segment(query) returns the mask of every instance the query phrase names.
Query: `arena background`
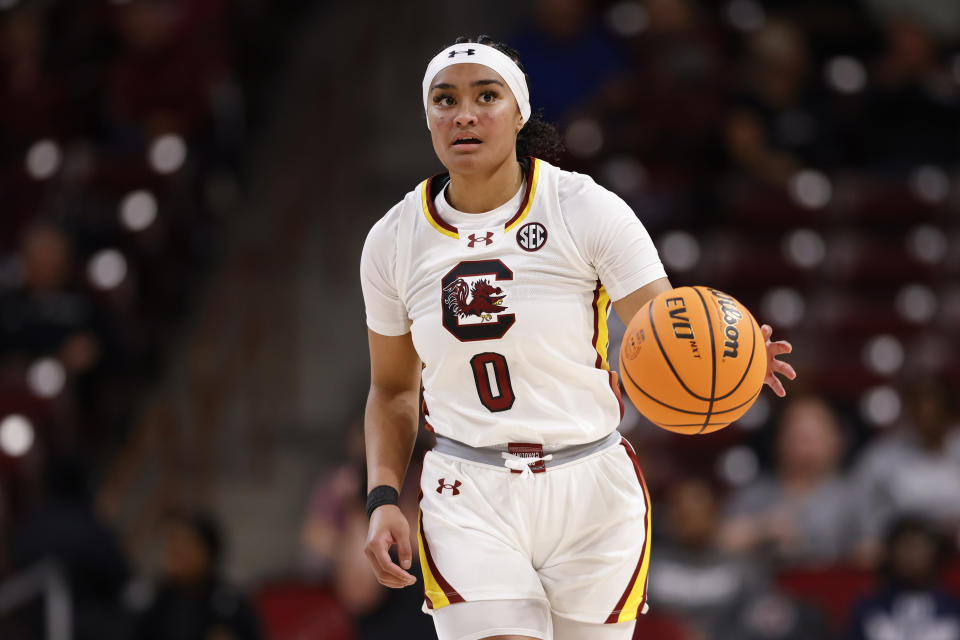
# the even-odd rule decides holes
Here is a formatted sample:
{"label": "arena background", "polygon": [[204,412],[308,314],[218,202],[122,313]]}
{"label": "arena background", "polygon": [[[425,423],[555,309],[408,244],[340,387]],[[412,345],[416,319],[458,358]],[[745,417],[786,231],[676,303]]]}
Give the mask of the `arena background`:
{"label": "arena background", "polygon": [[[442,170],[433,154],[421,109],[420,80],[426,60],[458,35],[489,34],[517,48],[532,79],[532,103],[560,128],[567,149],[560,166],[588,173],[627,201],[653,235],[673,284],[711,284],[738,297],[796,347],[790,360],[800,374],[784,402],[767,390],[738,424],[708,437],[673,436],[629,411],[621,428],[637,447],[655,503],[650,612],[637,627],[637,639],[959,639],[960,437],[955,401],[960,381],[960,8],[956,0],[540,0],[533,2],[328,2],[248,0],[0,0],[0,638],[7,639],[321,639],[433,637],[418,587],[391,593],[376,585],[361,553],[365,531],[361,417],[369,376],[358,271],[360,249],[369,226],[421,179]],[[415,515],[415,490],[405,491],[403,508]]]}

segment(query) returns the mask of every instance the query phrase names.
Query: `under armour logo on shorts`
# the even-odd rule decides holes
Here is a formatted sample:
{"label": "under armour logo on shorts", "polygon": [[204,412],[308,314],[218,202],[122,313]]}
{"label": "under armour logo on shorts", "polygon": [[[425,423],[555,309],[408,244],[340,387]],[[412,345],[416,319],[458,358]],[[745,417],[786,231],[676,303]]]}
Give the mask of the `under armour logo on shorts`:
{"label": "under armour logo on shorts", "polygon": [[437,489],[437,493],[442,494],[445,489],[452,489],[452,495],[456,496],[460,494],[459,488],[462,484],[459,480],[455,480],[453,484],[445,483],[445,478],[439,478],[439,485]]}
{"label": "under armour logo on shorts", "polygon": [[454,58],[458,54],[474,55],[476,50],[472,48],[468,48],[467,50],[463,51],[450,51],[448,55],[449,58]]}

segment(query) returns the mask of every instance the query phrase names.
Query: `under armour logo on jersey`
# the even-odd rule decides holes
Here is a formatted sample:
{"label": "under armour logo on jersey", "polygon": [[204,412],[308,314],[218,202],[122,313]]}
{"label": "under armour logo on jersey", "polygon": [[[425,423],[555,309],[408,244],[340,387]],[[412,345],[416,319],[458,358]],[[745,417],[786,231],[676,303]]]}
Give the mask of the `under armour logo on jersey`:
{"label": "under armour logo on jersey", "polygon": [[486,246],[493,243],[494,232],[488,231],[485,236],[478,238],[475,233],[471,233],[468,237],[469,238],[468,247],[473,249],[476,242],[484,242],[484,246]]}
{"label": "under armour logo on jersey", "polygon": [[450,51],[448,55],[449,58],[454,58],[457,54],[474,55],[476,50],[472,48],[468,48],[467,50],[463,51]]}
{"label": "under armour logo on jersey", "polygon": [[445,478],[439,478],[439,485],[437,489],[437,493],[442,494],[444,489],[448,489],[452,490],[452,495],[456,496],[460,494],[459,488],[462,484],[459,480],[455,480],[453,484],[445,483]]}
{"label": "under armour logo on jersey", "polygon": [[547,239],[547,231],[543,224],[536,222],[532,222],[524,225],[519,229],[516,237],[518,245],[526,251],[531,252],[535,251],[543,247]]}

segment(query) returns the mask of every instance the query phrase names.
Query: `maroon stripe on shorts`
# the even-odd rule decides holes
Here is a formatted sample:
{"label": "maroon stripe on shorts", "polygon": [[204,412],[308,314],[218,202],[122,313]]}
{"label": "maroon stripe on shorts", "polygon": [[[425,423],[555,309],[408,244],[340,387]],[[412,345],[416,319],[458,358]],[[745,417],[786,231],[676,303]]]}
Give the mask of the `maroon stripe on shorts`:
{"label": "maroon stripe on shorts", "polygon": [[[645,540],[640,556],[639,560],[624,592],[614,609],[605,622],[607,624],[613,624],[618,623],[619,617],[634,586],[642,566],[644,559],[647,545]],[[648,513],[650,507],[647,497],[647,492],[645,483],[636,454],[632,447],[626,439],[622,438],[621,443],[632,462],[639,481],[643,489],[645,505]],[[646,600],[646,585],[644,585],[644,592],[639,605],[638,611],[642,610],[644,604]],[[647,529],[644,536],[648,536],[652,533]]]}
{"label": "maroon stripe on shorts", "polygon": [[[419,517],[419,523],[422,543],[429,568],[434,578],[443,591],[451,604],[465,602],[464,598],[449,584],[439,571],[432,557],[423,523],[423,515],[421,510]],[[433,608],[432,603],[427,597],[427,602],[428,608]]]}

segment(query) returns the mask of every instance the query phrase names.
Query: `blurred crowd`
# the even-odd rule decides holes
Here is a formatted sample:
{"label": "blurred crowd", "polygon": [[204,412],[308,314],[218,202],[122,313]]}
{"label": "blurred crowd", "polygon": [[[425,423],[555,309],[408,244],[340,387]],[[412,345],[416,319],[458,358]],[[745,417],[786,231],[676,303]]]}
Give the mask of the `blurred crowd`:
{"label": "blurred crowd", "polygon": [[[245,185],[243,148],[264,117],[262,89],[284,41],[269,41],[272,27],[282,28],[302,3],[288,3],[284,12],[257,0],[165,0],[74,2],[0,1],[0,401],[0,637],[12,640],[56,637],[48,613],[71,611],[73,638],[242,640],[262,637],[251,604],[220,577],[221,542],[218,523],[204,512],[172,512],[156,530],[164,542],[156,580],[137,576],[126,546],[98,502],[98,490],[111,461],[125,442],[151,388],[158,383],[203,283],[221,253],[224,217],[236,212]],[[67,607],[56,607],[58,583],[65,588]]]}
{"label": "blurred crowd", "polygon": [[[531,81],[531,102],[559,127],[567,149],[560,166],[588,173],[627,201],[651,232],[674,284],[708,284],[733,294],[796,346],[791,361],[800,374],[783,402],[766,392],[739,423],[709,436],[685,437],[659,430],[631,411],[620,428],[637,448],[655,504],[648,614],[639,621],[636,637],[663,640],[960,640],[960,416],[956,402],[960,379],[960,4],[955,0],[536,0],[526,21],[512,33],[492,34],[518,49]],[[146,0],[81,3],[0,1],[0,509],[0,607],[5,602],[3,586],[42,565],[65,580],[73,596],[75,637],[199,640],[432,638],[432,623],[420,611],[421,585],[395,592],[378,586],[363,557],[365,479],[361,420],[346,429],[339,464],[320,473],[305,512],[295,579],[268,581],[246,596],[222,576],[225,542],[216,521],[202,511],[172,511],[158,529],[165,540],[157,577],[138,577],[121,541],[96,504],[97,472],[123,442],[144,396],[157,381],[172,343],[218,255],[221,217],[235,208],[245,185],[241,149],[263,114],[258,91],[272,55],[250,37],[282,11],[265,1]],[[34,603],[0,614],[0,638],[41,638],[41,607]],[[416,449],[401,502],[416,537],[418,465],[430,442],[426,434]]]}

